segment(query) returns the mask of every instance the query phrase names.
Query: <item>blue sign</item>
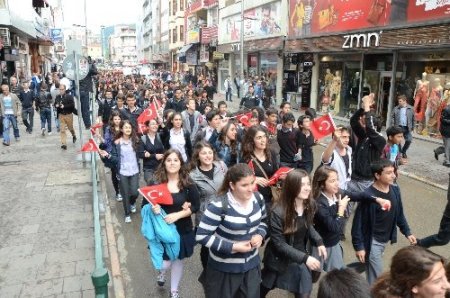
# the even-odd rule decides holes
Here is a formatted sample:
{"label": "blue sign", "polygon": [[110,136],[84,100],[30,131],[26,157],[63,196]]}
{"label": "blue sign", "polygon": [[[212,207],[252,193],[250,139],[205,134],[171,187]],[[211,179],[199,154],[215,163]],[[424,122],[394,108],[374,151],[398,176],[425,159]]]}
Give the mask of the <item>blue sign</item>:
{"label": "blue sign", "polygon": [[63,33],[62,29],[50,29],[50,35],[51,39],[54,44],[62,44],[63,42]]}

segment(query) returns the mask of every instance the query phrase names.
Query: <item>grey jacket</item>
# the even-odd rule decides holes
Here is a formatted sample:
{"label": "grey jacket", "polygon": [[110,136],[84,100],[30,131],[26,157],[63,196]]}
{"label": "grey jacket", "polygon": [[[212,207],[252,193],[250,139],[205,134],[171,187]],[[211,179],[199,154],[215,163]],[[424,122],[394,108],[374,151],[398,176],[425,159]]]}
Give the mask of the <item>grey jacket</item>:
{"label": "grey jacket", "polygon": [[195,139],[198,132],[201,128],[201,122],[203,122],[203,119],[198,111],[194,111],[194,125],[192,131],[191,130],[189,115],[187,111],[187,110],[181,112],[183,124],[183,128],[186,130],[190,133],[191,143],[194,144]]}
{"label": "grey jacket", "polygon": [[[12,99],[13,108],[14,116],[18,116],[19,107],[20,105],[20,101],[18,97],[13,93],[9,93]],[[0,96],[0,110],[1,114],[0,115],[3,116],[5,115],[5,107],[3,101],[4,96],[2,93]]]}
{"label": "grey jacket", "polygon": [[[407,126],[411,132],[414,130],[415,120],[413,107],[411,105],[407,105],[406,107],[407,111],[406,112],[407,122]],[[400,113],[401,107],[397,106],[395,106],[392,112],[391,117],[391,126],[400,126]]]}
{"label": "grey jacket", "polygon": [[199,210],[196,214],[195,219],[195,223],[197,227],[200,222],[201,218],[209,203],[216,199],[218,191],[224,179],[226,173],[228,169],[224,162],[220,161],[214,161],[214,176],[213,181],[207,177],[196,167],[190,172],[190,177],[196,185],[200,195],[200,206]]}

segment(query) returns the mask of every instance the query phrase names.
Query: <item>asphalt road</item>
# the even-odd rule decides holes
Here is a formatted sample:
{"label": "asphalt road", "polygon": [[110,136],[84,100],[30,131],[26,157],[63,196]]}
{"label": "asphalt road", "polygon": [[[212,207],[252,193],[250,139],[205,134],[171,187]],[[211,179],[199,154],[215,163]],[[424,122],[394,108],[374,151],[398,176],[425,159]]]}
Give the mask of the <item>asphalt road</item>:
{"label": "asphalt road", "polygon": [[[156,284],[156,272],[151,265],[146,242],[140,232],[141,221],[140,216],[140,208],[132,218],[133,222],[126,225],[123,220],[123,205],[114,201],[114,193],[108,173],[107,176],[107,188],[110,199],[110,205],[115,234],[117,239],[118,250],[126,297],[168,297],[170,289],[169,277],[164,288],[159,288]],[[439,224],[446,201],[446,192],[428,185],[406,177],[400,177],[399,184],[401,189],[406,217],[413,232],[418,238],[437,232]],[[182,297],[204,297],[201,286],[197,280],[201,270],[199,254],[199,247],[197,246],[193,256],[185,261],[184,274],[180,286],[180,293]],[[399,233],[399,240],[397,244],[388,246],[385,253],[385,268],[388,268],[390,258],[400,247],[408,245],[407,240]],[[356,261],[350,239],[350,225],[346,231],[347,239],[343,244],[346,263]],[[432,250],[448,258],[450,257],[450,245],[443,247],[433,248]],[[286,292],[277,290],[270,293],[269,297],[290,297]],[[324,149],[319,146],[315,148],[316,165],[319,156]],[[136,204],[140,205],[141,197]]]}

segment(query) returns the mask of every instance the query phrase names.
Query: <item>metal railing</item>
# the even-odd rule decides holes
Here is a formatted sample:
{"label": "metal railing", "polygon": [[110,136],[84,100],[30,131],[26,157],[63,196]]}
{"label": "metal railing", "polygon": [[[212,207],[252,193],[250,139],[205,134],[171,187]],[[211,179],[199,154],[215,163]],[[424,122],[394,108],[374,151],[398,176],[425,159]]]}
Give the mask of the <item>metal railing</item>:
{"label": "metal railing", "polygon": [[[92,186],[93,206],[94,228],[95,254],[95,268],[91,275],[91,277],[95,290],[95,297],[100,298],[108,298],[108,292],[109,274],[105,266],[103,259],[103,254],[100,219],[99,202],[98,190],[97,183],[98,185],[97,166],[97,153],[91,153],[91,166]],[[92,108],[91,116],[92,126],[96,122],[95,99],[95,93],[91,95],[91,110]]]}

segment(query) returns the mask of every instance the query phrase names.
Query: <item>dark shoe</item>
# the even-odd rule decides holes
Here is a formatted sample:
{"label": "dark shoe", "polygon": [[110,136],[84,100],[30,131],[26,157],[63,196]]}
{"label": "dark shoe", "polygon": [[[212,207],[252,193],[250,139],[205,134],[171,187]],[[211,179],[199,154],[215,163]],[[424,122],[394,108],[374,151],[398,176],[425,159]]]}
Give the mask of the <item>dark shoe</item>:
{"label": "dark shoe", "polygon": [[402,157],[406,159],[407,157],[406,153],[402,153]]}
{"label": "dark shoe", "polygon": [[67,146],[65,145],[61,145],[61,149],[66,150],[67,150]]}
{"label": "dark shoe", "polygon": [[10,144],[6,142],[3,142],[3,145],[6,146],[10,146]]}
{"label": "dark shoe", "polygon": [[73,136],[73,142],[74,144],[77,140],[77,137],[75,136]]}
{"label": "dark shoe", "polygon": [[436,150],[437,149],[433,150],[435,159],[438,160],[438,155],[436,151]]}
{"label": "dark shoe", "polygon": [[443,165],[447,167],[450,167],[450,163],[444,162]]}

